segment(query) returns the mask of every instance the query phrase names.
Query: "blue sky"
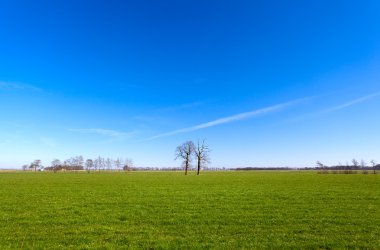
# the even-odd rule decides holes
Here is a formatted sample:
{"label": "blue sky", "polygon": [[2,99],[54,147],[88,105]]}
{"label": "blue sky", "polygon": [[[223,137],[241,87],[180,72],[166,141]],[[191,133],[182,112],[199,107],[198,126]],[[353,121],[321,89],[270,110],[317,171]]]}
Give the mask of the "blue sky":
{"label": "blue sky", "polygon": [[18,167],[39,158],[46,166],[55,158],[65,159],[75,155],[93,158],[99,155],[106,157],[131,157],[137,166],[180,166],[173,160],[175,147],[186,140],[206,139],[211,148],[212,166],[227,167],[250,166],[314,166],[317,159],[328,165],[349,161],[353,158],[380,161],[380,2],[376,0],[360,1],[102,1],[37,1],[0,1],[0,167]]}

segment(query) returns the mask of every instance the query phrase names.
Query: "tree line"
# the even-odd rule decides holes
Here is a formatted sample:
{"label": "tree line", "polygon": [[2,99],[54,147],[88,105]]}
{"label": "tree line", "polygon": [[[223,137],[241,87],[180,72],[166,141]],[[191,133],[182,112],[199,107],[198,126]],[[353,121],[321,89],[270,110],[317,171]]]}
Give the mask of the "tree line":
{"label": "tree line", "polygon": [[47,166],[42,165],[42,161],[38,159],[33,161],[29,164],[23,165],[22,168],[25,172],[26,170],[39,171],[55,171],[53,172],[62,171],[75,171],[86,170],[87,172],[94,171],[117,170],[121,171],[122,170],[126,171],[133,169],[133,160],[130,158],[125,158],[119,157],[115,159],[109,158],[105,158],[100,156],[94,159],[84,159],[83,156],[75,156],[63,161],[59,159],[55,159]]}
{"label": "tree line", "polygon": [[380,168],[380,164],[378,164],[375,160],[371,160],[369,163],[370,165],[364,160],[363,159],[359,161],[355,158],[351,160],[351,164],[348,162],[344,163],[346,164],[339,163],[336,165],[332,166],[328,166],[319,161],[316,162],[316,170],[319,170],[324,173],[328,173],[328,170],[337,171],[343,171],[343,173],[354,173],[353,171],[357,170],[361,170],[366,171],[372,170],[374,174],[376,174],[376,170]]}
{"label": "tree line", "polygon": [[196,172],[198,176],[200,174],[200,170],[206,166],[206,164],[210,163],[210,159],[209,156],[210,150],[209,146],[205,144],[205,140],[200,141],[198,140],[196,145],[191,141],[187,141],[177,147],[175,151],[175,160],[180,159],[182,160],[182,165],[185,171],[185,175],[187,175],[192,162],[195,158],[196,162]]}

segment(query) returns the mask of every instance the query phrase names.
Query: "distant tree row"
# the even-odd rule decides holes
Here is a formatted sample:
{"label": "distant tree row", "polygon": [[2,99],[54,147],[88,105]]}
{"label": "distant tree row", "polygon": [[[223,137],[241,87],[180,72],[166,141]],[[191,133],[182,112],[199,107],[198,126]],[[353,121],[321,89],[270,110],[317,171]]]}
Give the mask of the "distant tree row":
{"label": "distant tree row", "polygon": [[275,170],[294,170],[293,168],[285,167],[241,167],[237,168],[234,168],[230,170],[242,171],[246,171],[261,170],[265,170],[267,171],[272,170],[270,171]]}
{"label": "distant tree row", "polygon": [[175,151],[175,159],[181,159],[182,161],[182,165],[185,171],[185,175],[189,174],[188,173],[189,168],[191,168],[191,164],[193,160],[193,158],[195,158],[197,165],[197,175],[201,174],[200,173],[201,168],[204,168],[210,161],[209,155],[210,151],[209,147],[205,144],[205,140],[201,141],[201,143],[198,139],[196,146],[192,141],[187,141],[177,147]]}
{"label": "distant tree row", "polygon": [[83,156],[75,156],[63,161],[58,159],[54,159],[49,166],[43,166],[41,160],[37,159],[28,165],[24,165],[22,168],[25,172],[26,170],[39,171],[55,171],[53,172],[62,171],[87,170],[87,172],[94,171],[114,170],[125,171],[133,169],[133,163],[132,159],[119,157],[115,160],[111,158],[104,158],[100,156],[95,159],[88,159],[84,160]]}
{"label": "distant tree row", "polygon": [[328,166],[319,161],[316,162],[316,169],[319,170],[342,170],[346,171],[359,170],[373,170],[373,173],[376,174],[376,170],[380,168],[380,164],[378,164],[375,160],[371,160],[369,166],[366,161],[362,160],[359,161],[355,159],[351,159],[351,164],[348,162],[344,163],[346,164],[338,163],[337,165],[333,166]]}

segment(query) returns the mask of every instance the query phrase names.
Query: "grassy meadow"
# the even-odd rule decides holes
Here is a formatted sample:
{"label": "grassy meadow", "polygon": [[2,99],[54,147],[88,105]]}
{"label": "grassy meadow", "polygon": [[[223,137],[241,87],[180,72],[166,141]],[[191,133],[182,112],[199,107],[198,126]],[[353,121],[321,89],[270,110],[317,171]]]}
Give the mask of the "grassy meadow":
{"label": "grassy meadow", "polygon": [[179,172],[67,173],[48,173],[12,172],[0,173],[0,249],[172,249],[240,249],[265,248],[284,249],[288,248],[317,249],[335,249],[350,248],[380,249],[380,174],[332,175],[323,175],[310,171],[253,171],[249,172],[204,172],[197,176],[191,173],[188,177]]}

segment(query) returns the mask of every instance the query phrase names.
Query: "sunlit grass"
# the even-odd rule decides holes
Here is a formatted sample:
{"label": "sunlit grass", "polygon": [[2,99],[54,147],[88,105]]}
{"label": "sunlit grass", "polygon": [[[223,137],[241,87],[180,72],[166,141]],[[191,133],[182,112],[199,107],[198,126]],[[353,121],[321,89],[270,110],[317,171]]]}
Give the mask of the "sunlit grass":
{"label": "sunlit grass", "polygon": [[41,248],[101,248],[155,248],[225,248],[230,249],[251,248],[359,248],[380,249],[380,175],[319,175],[314,172],[251,171],[253,172],[203,172],[200,176],[192,175],[186,176],[178,172],[83,173],[0,173],[0,249]]}

